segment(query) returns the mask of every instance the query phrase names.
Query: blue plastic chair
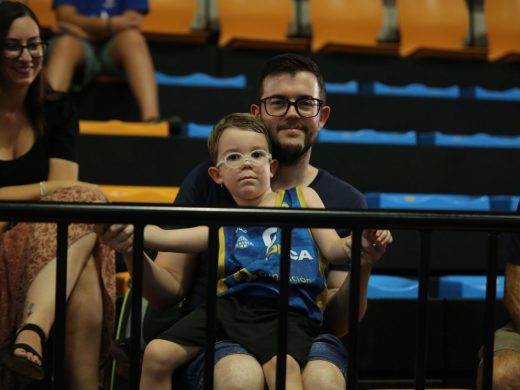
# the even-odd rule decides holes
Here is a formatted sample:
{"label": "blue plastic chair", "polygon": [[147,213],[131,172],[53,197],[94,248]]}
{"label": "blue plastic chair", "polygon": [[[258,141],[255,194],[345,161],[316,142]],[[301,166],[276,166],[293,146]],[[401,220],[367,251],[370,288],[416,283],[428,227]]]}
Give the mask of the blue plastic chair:
{"label": "blue plastic chair", "polygon": [[359,83],[354,80],[343,83],[339,83],[327,82],[325,84],[327,93],[334,94],[359,94]]}
{"label": "blue plastic chair", "polygon": [[379,298],[388,299],[392,298],[411,299],[416,299],[418,296],[418,281],[413,279],[403,277],[382,275],[371,275],[369,281],[367,293],[367,298]]}
{"label": "blue plastic chair", "polygon": [[456,99],[461,97],[461,89],[456,85],[445,87],[431,87],[418,83],[414,83],[402,86],[392,86],[377,81],[365,84],[362,87],[363,93],[386,96],[403,96],[416,97],[439,98],[445,98]]}
{"label": "blue plastic chair", "polygon": [[490,211],[490,199],[488,195],[478,196],[439,194],[388,193],[367,193],[365,194],[369,208],[396,209],[413,209],[436,210],[455,210],[478,211]]}
{"label": "blue plastic chair", "polygon": [[181,132],[181,136],[182,135],[193,138],[208,138],[209,135],[212,129],[211,125],[192,123],[194,122],[190,122],[186,124]]}
{"label": "blue plastic chair", "polygon": [[417,145],[417,135],[415,131],[401,132],[390,132],[378,131],[370,129],[364,129],[355,131],[341,130],[334,130],[322,129],[318,134],[317,141],[322,142],[349,143],[378,144],[399,145]]}
{"label": "blue plastic chair", "polygon": [[490,198],[491,211],[511,212],[515,212],[520,201],[520,196],[498,195],[492,195]]}
{"label": "blue plastic chair", "polygon": [[419,135],[419,144],[449,147],[470,147],[493,148],[520,148],[520,136],[495,136],[483,133],[479,133],[470,135],[444,134],[441,132],[433,132],[431,133],[423,133]]}
{"label": "blue plastic chair", "polygon": [[155,72],[156,80],[158,85],[177,86],[190,86],[201,87],[224,88],[230,88],[241,89],[246,87],[247,83],[245,75],[239,75],[231,77],[216,77],[201,73],[195,73],[183,76],[178,76],[168,75],[157,71]]}
{"label": "blue plastic chair", "polygon": [[488,100],[518,101],[520,101],[520,88],[516,87],[504,90],[491,90],[478,86],[467,88],[462,92],[464,96],[477,99]]}
{"label": "blue plastic chair", "polygon": [[[441,298],[484,299],[486,292],[486,276],[462,275],[447,275],[439,278],[439,283],[438,296]],[[496,284],[496,299],[502,299],[504,295],[504,276],[498,276]]]}

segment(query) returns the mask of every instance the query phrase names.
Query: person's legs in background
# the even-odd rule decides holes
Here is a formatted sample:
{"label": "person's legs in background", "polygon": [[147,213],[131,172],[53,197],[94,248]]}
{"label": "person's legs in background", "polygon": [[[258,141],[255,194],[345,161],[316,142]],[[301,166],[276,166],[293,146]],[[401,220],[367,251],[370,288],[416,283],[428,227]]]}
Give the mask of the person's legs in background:
{"label": "person's legs in background", "polygon": [[154,72],[154,68],[146,40],[142,33],[135,29],[128,29],[119,33],[113,37],[109,45],[109,49],[110,53],[102,53],[104,64],[111,60],[104,57],[108,54],[111,55],[115,63],[121,65],[125,71],[127,79],[131,89],[135,96],[140,110],[142,121],[149,121],[158,120],[160,116],[158,98],[158,91]]}
{"label": "person's legs in background", "polygon": [[69,91],[75,73],[79,66],[85,62],[85,51],[81,40],[69,34],[65,34],[57,37],[51,44],[49,56],[46,68],[46,76],[52,88],[58,91]]}

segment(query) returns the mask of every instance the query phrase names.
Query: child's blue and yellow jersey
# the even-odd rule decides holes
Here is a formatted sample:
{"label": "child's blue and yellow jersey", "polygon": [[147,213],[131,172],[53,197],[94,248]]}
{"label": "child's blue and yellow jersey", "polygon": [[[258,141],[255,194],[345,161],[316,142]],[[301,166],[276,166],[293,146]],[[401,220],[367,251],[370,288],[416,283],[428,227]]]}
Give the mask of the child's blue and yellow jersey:
{"label": "child's blue and yellow jersey", "polygon": [[[219,296],[239,295],[269,297],[277,297],[279,293],[279,269],[281,250],[281,229],[274,227],[255,227],[251,226],[239,227],[224,226],[219,229],[219,243],[218,290]],[[289,307],[306,311],[309,317],[321,321],[321,314],[325,304],[327,294],[325,276],[326,265],[308,228],[296,228],[292,230],[290,258],[290,278]],[[279,191],[276,200],[275,207],[300,208],[306,207],[300,186],[286,191]]]}

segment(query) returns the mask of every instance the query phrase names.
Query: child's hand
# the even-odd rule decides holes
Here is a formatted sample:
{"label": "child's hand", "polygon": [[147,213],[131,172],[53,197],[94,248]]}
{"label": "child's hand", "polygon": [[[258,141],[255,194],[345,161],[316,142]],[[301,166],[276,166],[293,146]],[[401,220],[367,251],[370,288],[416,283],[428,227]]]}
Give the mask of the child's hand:
{"label": "child's hand", "polygon": [[363,258],[373,263],[378,262],[384,253],[385,253],[387,245],[391,244],[393,242],[393,238],[389,230],[371,229],[365,229],[362,234]]}
{"label": "child's hand", "polygon": [[134,229],[133,225],[112,224],[112,225],[95,225],[95,231],[98,235],[100,240],[105,244],[111,248],[123,254],[127,254],[132,253],[133,249],[133,241]]}

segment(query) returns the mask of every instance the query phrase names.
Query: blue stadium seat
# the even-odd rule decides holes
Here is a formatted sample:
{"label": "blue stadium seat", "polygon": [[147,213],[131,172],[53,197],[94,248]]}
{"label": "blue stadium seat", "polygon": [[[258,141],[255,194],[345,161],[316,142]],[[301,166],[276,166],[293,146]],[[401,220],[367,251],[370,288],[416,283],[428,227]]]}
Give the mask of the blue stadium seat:
{"label": "blue stadium seat", "polygon": [[478,86],[474,86],[476,87],[465,88],[463,92],[464,96],[477,99],[490,100],[518,101],[520,101],[520,88],[516,87],[504,90],[491,90]]}
{"label": "blue stadium seat", "polygon": [[246,87],[247,83],[245,75],[239,75],[231,77],[216,77],[201,73],[195,73],[183,76],[175,76],[169,75],[156,71],[155,74],[158,85],[183,86],[209,87],[220,88],[232,88],[241,89]]}
{"label": "blue stadium seat", "polygon": [[480,196],[452,195],[446,194],[426,194],[382,193],[367,193],[365,194],[369,208],[394,209],[414,209],[437,210],[454,210],[477,211],[490,211],[490,199],[488,195]]}
{"label": "blue stadium seat", "polygon": [[352,143],[377,144],[402,145],[417,145],[417,135],[415,131],[401,132],[390,132],[378,131],[370,129],[365,129],[354,131],[321,129],[316,140],[323,142]]}
{"label": "blue stadium seat", "polygon": [[371,275],[369,281],[367,294],[368,298],[392,298],[415,299],[418,297],[418,280],[395,276],[379,275]]}
{"label": "blue stadium seat", "polygon": [[359,84],[356,80],[352,80],[344,83],[340,83],[326,82],[326,90],[328,93],[335,94],[358,94],[359,92]]}
{"label": "blue stadium seat", "polygon": [[517,206],[520,201],[520,196],[500,195],[493,195],[490,197],[491,211],[512,212],[516,212]]}
{"label": "blue stadium seat", "polygon": [[[471,298],[484,299],[486,292],[486,276],[477,276],[473,275],[469,276],[465,275],[447,275],[439,278],[439,283],[438,296],[441,298]],[[502,299],[504,295],[504,277],[498,275],[496,285],[497,286],[496,293],[497,299]]]}
{"label": "blue stadium seat", "polygon": [[181,135],[194,138],[207,138],[209,135],[212,129],[212,125],[200,124],[190,122],[186,124],[181,132]]}
{"label": "blue stadium seat", "polygon": [[393,86],[375,81],[377,82],[367,83],[362,85],[362,90],[364,93],[377,95],[392,96],[428,97],[429,98],[460,98],[461,94],[460,87],[455,85],[447,87],[432,87],[417,83],[414,83],[402,86]]}
{"label": "blue stadium seat", "polygon": [[421,133],[419,136],[419,144],[450,147],[472,147],[495,148],[520,148],[520,136],[510,136],[492,135],[484,133],[480,133],[468,135],[450,134],[445,134],[441,132],[433,132],[431,133]]}

